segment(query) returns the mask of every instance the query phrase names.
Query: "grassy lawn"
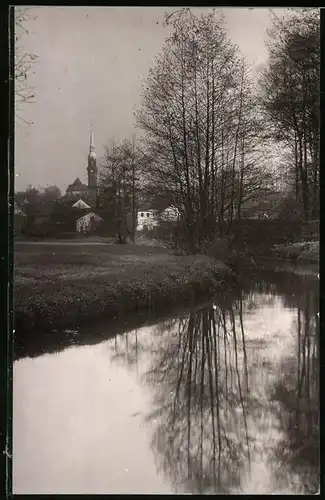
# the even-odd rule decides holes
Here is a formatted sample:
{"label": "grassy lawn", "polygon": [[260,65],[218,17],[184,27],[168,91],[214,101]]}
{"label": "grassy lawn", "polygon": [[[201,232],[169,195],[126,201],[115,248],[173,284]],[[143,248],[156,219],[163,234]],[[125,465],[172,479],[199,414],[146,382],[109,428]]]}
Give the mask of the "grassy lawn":
{"label": "grassy lawn", "polygon": [[222,263],[205,256],[175,256],[168,249],[128,244],[124,245],[110,244],[105,245],[73,244],[34,244],[18,243],[15,248],[14,256],[15,268],[14,278],[15,286],[15,307],[16,329],[40,329],[68,328],[86,321],[92,321],[104,315],[114,317],[144,308],[157,308],[161,305],[172,304],[177,300],[193,298],[202,293],[215,290],[229,275],[228,268]]}
{"label": "grassy lawn", "polygon": [[16,285],[22,282],[32,284],[40,281],[69,280],[80,280],[93,276],[112,275],[116,277],[133,269],[136,264],[138,273],[144,268],[163,261],[173,261],[173,254],[164,248],[148,247],[128,244],[124,245],[111,244],[105,245],[75,244],[56,244],[52,246],[48,244],[32,244],[20,243],[16,245],[14,254],[15,274]]}

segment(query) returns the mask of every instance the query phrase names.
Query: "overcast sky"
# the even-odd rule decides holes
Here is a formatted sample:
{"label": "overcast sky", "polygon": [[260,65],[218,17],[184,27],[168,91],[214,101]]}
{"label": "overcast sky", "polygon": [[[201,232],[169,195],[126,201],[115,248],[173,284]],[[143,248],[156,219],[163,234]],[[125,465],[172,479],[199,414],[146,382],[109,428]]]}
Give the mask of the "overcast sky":
{"label": "overcast sky", "polygon": [[[37,187],[56,183],[64,193],[67,186],[79,176],[82,181],[87,182],[86,170],[89,141],[90,120],[93,124],[96,151],[99,158],[103,153],[103,145],[109,143],[112,138],[119,140],[133,135],[135,122],[133,112],[140,102],[141,79],[146,76],[162,46],[168,31],[163,27],[164,13],[176,9],[161,7],[39,7],[31,9],[26,26],[28,33],[22,40],[25,51],[37,54],[38,60],[29,77],[30,84],[34,86],[36,94],[36,103],[25,105],[20,112],[21,119],[16,119],[15,156],[16,190],[25,189],[29,183]],[[223,8],[230,37],[254,68],[267,61],[267,51],[265,45],[266,31],[271,25],[270,12],[265,8],[244,9],[238,8]],[[209,8],[194,8],[195,13],[208,13]],[[273,9],[279,16],[284,10]],[[23,120],[34,123],[28,126]]]}

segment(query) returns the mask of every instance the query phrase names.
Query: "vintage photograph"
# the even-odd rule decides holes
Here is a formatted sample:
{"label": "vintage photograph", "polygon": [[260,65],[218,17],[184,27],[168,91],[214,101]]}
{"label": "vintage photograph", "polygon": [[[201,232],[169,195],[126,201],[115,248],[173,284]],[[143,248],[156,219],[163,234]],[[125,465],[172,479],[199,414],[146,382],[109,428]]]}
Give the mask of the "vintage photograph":
{"label": "vintage photograph", "polygon": [[12,9],[14,104],[14,309],[12,399],[12,493],[17,494],[318,494],[320,486],[319,389],[319,344],[320,66],[320,8],[99,7],[17,6]]}

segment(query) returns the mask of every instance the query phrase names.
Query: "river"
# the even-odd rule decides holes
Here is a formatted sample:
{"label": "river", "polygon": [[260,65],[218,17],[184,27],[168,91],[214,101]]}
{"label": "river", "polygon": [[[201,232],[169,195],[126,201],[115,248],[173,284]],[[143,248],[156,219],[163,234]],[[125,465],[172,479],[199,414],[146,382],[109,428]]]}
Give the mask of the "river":
{"label": "river", "polygon": [[67,331],[66,342],[38,338],[31,347],[17,343],[13,374],[13,493],[18,494],[99,494],[119,493],[262,494],[316,494],[319,486],[319,297],[317,276],[282,272],[272,272],[255,276],[210,302],[169,318],[134,328],[113,331],[109,324],[99,332],[88,330],[90,340],[79,341],[79,331]]}

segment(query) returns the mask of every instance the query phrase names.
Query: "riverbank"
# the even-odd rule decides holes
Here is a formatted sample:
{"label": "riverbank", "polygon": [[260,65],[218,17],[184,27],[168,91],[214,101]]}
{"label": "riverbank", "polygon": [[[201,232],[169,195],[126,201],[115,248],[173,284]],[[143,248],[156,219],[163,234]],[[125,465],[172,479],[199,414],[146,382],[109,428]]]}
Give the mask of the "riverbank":
{"label": "riverbank", "polygon": [[127,313],[148,309],[155,310],[177,302],[182,303],[195,300],[199,295],[212,293],[233,276],[228,267],[221,262],[205,256],[175,256],[168,249],[135,245],[76,245],[72,242],[61,245],[40,244],[36,245],[20,242],[15,245],[15,328],[17,332],[28,331],[48,331],[75,328],[79,325],[96,321],[104,317],[122,317]]}
{"label": "riverbank", "polygon": [[279,258],[290,261],[295,261],[299,263],[313,263],[318,264],[319,260],[319,241],[310,241],[308,242],[298,242],[285,245],[278,245],[274,246],[272,250],[273,256]]}
{"label": "riverbank", "polygon": [[17,332],[14,354],[15,361],[25,357],[37,357],[49,353],[60,352],[71,346],[81,346],[97,344],[117,335],[170,320],[182,317],[217,303],[229,311],[235,302],[240,303],[244,296],[253,291],[259,293],[274,293],[275,288],[279,294],[290,296],[299,287],[305,291],[313,289],[312,281],[316,276],[313,272],[295,267],[287,266],[276,267],[275,262],[269,269],[262,262],[257,274],[246,269],[230,287],[227,279],[227,287],[219,286],[216,293],[201,294],[198,298],[188,302],[176,301],[166,303],[164,308],[161,303],[159,309],[141,309],[119,318],[105,317],[98,321],[91,323],[91,329],[87,323],[78,327],[52,331],[35,331],[33,335],[27,330]]}

